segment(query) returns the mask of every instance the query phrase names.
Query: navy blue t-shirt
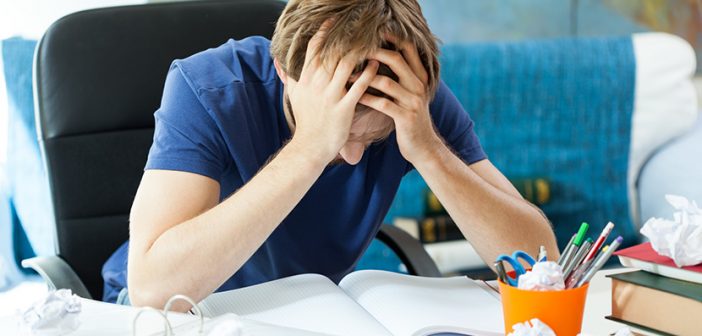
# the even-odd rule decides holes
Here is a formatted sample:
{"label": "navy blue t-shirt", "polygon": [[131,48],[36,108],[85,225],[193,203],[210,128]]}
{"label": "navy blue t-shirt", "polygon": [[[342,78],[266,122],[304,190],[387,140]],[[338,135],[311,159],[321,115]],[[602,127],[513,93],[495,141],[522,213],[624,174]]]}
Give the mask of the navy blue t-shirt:
{"label": "navy blue t-shirt", "polygon": [[[283,111],[283,85],[277,76],[269,49],[270,42],[262,37],[251,37],[238,41],[230,40],[223,45],[174,62],[167,76],[161,106],[155,113],[155,133],[145,169],[177,170],[203,175],[220,182],[222,201],[251,179],[286,142],[291,136]],[[386,140],[370,145],[357,165],[340,164],[328,166],[297,206],[244,265],[220,287],[218,291],[238,288],[300,273],[320,273],[337,282],[352,269],[375,235],[392,202],[402,178],[413,167],[400,155],[394,132]],[[442,137],[465,162],[472,163],[484,159],[485,155],[473,130],[473,121],[442,81],[430,106],[432,118]],[[104,264],[105,301],[114,302],[120,290],[126,286],[127,242]],[[238,237],[231,237],[231,243],[236,245]]]}

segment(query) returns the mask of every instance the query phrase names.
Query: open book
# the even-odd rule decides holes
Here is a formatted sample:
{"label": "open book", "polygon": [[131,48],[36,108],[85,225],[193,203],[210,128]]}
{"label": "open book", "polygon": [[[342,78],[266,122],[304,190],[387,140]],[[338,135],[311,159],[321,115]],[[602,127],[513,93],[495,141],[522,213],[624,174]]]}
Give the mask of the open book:
{"label": "open book", "polygon": [[302,274],[240,289],[212,294],[198,305],[206,317],[216,317],[230,312],[244,318],[296,329],[335,335],[430,335],[438,333],[453,333],[469,335],[503,335],[502,309],[498,298],[467,277],[427,278],[373,270],[351,272],[337,285],[326,277],[316,274]]}

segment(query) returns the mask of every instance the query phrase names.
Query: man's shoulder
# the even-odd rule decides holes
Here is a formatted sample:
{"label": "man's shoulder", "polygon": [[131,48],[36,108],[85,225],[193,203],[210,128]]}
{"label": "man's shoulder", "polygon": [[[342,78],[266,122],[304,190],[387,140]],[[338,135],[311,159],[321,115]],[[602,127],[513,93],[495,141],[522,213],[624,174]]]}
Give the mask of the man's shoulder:
{"label": "man's shoulder", "polygon": [[220,46],[200,52],[184,59],[174,61],[173,67],[178,67],[190,86],[196,91],[216,89],[235,83],[248,84],[259,84],[277,80],[273,60],[269,52],[270,40],[260,36],[253,36],[240,40],[229,40]]}

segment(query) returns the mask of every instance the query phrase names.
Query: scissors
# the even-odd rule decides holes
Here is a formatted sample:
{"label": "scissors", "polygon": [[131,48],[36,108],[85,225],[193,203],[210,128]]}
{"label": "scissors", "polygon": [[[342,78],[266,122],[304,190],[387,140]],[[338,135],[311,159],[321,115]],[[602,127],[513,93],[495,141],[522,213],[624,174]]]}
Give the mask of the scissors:
{"label": "scissors", "polygon": [[496,260],[496,262],[504,261],[510,264],[510,265],[515,272],[515,278],[511,277],[505,274],[505,282],[512,286],[517,286],[519,277],[527,272],[519,261],[519,259],[524,261],[532,267],[536,262],[529,254],[520,250],[516,250],[511,256],[504,254],[499,255]]}

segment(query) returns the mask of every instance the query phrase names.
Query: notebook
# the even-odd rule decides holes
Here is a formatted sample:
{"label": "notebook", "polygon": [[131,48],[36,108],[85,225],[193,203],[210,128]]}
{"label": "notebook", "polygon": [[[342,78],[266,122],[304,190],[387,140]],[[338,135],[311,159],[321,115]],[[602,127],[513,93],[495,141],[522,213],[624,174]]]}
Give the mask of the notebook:
{"label": "notebook", "polygon": [[420,277],[375,270],[364,270],[350,273],[337,285],[326,277],[316,274],[301,274],[240,289],[212,294],[198,305],[204,316],[212,318],[229,313],[233,313],[243,318],[290,328],[334,335],[414,335],[418,336],[448,333],[463,335],[502,335],[504,330],[501,303],[495,296],[467,277],[433,278]]}
{"label": "notebook", "polygon": [[621,265],[634,268],[672,278],[702,284],[702,264],[691,266],[687,266],[680,268],[676,266],[672,259],[658,254],[651,246],[650,242],[637,245],[616,252],[613,254],[618,255]]}

